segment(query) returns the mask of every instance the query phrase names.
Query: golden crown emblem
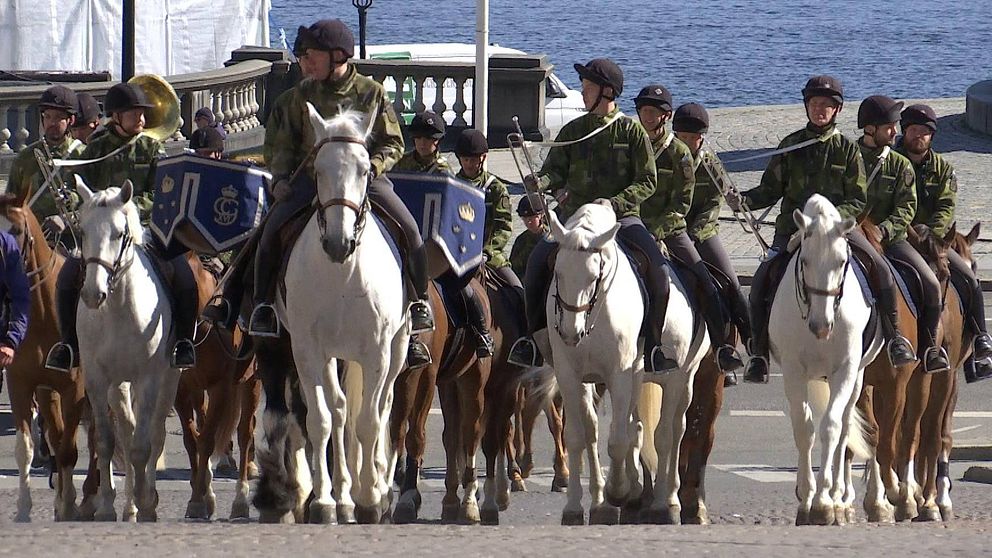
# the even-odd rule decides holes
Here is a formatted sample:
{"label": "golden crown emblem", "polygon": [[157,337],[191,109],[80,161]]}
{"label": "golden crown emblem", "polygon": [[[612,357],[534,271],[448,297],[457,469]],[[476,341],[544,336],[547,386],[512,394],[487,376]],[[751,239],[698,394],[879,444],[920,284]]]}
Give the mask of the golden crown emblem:
{"label": "golden crown emblem", "polygon": [[474,222],[475,218],[475,211],[471,204],[467,203],[463,203],[458,206],[458,213],[460,218],[465,221],[470,222]]}
{"label": "golden crown emblem", "polygon": [[235,199],[238,197],[238,190],[232,185],[228,185],[221,189],[221,194],[224,198]]}
{"label": "golden crown emblem", "polygon": [[173,189],[175,185],[174,179],[170,176],[165,176],[162,181],[160,190],[164,194],[170,193]]}

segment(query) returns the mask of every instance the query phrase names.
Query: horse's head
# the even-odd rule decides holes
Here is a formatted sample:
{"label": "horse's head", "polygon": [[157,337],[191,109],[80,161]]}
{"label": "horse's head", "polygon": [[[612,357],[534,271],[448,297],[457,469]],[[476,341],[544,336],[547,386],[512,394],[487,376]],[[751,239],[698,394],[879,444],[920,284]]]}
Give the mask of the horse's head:
{"label": "horse's head", "polygon": [[[956,225],[952,225],[948,233],[941,237],[935,234],[927,225],[917,224],[907,229],[907,240],[920,254],[931,268],[941,285],[945,286],[950,276],[950,271],[948,255],[959,235],[956,230]],[[966,245],[970,257],[970,246]]]}
{"label": "horse's head", "polygon": [[342,263],[355,251],[363,229],[368,208],[368,188],[371,180],[370,158],[366,143],[370,127],[363,125],[363,114],[353,111],[346,111],[326,121],[311,104],[307,103],[311,123],[315,133],[315,151],[313,165],[317,191],[317,216],[323,250],[335,263]]}
{"label": "horse's head", "polygon": [[966,236],[956,231],[951,242],[951,249],[957,253],[964,259],[969,262],[973,271],[977,272],[977,263],[973,255],[973,245],[978,239],[980,232],[980,222],[977,222],[972,228]]}
{"label": "horse's head", "polygon": [[81,256],[86,267],[85,278],[80,297],[89,308],[97,308],[109,297],[123,270],[133,261],[134,253],[133,245],[142,245],[142,229],[137,208],[131,200],[133,196],[133,184],[127,179],[120,188],[112,187],[96,192],[91,191],[77,174],[76,189],[82,201],[79,213],[80,242]]}
{"label": "horse's head", "polygon": [[27,215],[31,211],[23,206],[24,201],[23,197],[10,194],[2,194],[0,197],[0,230],[6,231],[16,238],[19,244],[23,249],[28,242],[31,235]]}
{"label": "horse's head", "polygon": [[549,213],[552,236],[559,246],[554,273],[555,289],[556,329],[566,345],[575,346],[591,331],[594,324],[596,306],[608,288],[610,277],[616,273],[616,250],[615,237],[620,226],[612,209],[598,204],[587,204],[578,209],[566,225],[562,224],[553,211]]}
{"label": "horse's head", "polygon": [[796,267],[796,287],[800,304],[805,304],[807,309],[807,326],[820,339],[827,339],[832,332],[836,310],[840,303],[851,251],[845,236],[857,225],[853,218],[842,219],[836,208],[823,196],[814,193],[807,202],[803,211],[794,210],[793,217],[797,226],[800,245]]}

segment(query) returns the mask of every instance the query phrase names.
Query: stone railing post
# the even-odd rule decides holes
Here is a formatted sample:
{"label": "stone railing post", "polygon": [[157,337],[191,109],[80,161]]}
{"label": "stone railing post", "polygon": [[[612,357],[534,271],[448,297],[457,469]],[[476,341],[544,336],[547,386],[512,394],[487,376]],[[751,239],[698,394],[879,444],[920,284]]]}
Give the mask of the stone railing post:
{"label": "stone railing post", "polygon": [[487,136],[491,147],[506,147],[506,134],[515,131],[512,118],[517,115],[521,127],[527,139],[537,140],[546,139],[550,134],[545,125],[545,81],[550,74],[553,68],[545,55],[498,55],[490,58],[489,97],[489,120]]}

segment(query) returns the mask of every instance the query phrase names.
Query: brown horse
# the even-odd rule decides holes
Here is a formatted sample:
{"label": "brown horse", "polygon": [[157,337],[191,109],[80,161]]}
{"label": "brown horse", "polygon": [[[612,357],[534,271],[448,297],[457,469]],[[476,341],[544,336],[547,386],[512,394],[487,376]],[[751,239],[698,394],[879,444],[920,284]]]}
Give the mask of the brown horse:
{"label": "brown horse", "polygon": [[[32,505],[29,474],[33,448],[30,426],[35,399],[46,425],[47,442],[53,450],[57,480],[56,485],[55,520],[75,520],[81,515],[75,501],[76,494],[72,474],[78,458],[76,434],[86,403],[82,373],[78,368],[69,374],[47,370],[44,366],[47,351],[59,338],[55,315],[56,279],[65,259],[47,245],[41,228],[32,210],[24,205],[26,193],[19,197],[8,196],[0,199],[0,215],[4,222],[0,225],[16,238],[20,246],[25,270],[29,277],[31,289],[31,302],[27,334],[18,350],[16,359],[7,369],[10,402],[17,432],[16,455],[20,480],[16,521],[29,521]],[[92,479],[88,479],[87,486],[94,486]]]}
{"label": "brown horse", "polygon": [[[248,503],[249,487],[249,461],[253,454],[254,414],[260,399],[261,382],[256,378],[251,358],[237,359],[234,354],[234,347],[240,342],[241,332],[236,335],[218,328],[209,326],[199,342],[197,366],[182,373],[176,396],[175,406],[182,427],[184,442],[190,462],[192,494],[187,506],[186,517],[190,519],[209,519],[214,515],[216,499],[211,486],[212,476],[212,458],[225,454],[233,433],[237,428],[240,450],[236,495],[230,515],[231,519],[247,519],[249,515]],[[187,257],[197,279],[201,311],[208,303],[216,290],[216,279],[202,266],[198,257],[192,254]]]}
{"label": "brown horse", "polygon": [[[507,447],[507,460],[512,466],[508,472],[511,483],[511,491],[525,491],[526,487],[523,480],[529,478],[534,466],[532,436],[537,418],[543,410],[545,415],[554,446],[553,468],[554,474],[551,487],[552,492],[562,492],[567,486],[569,471],[567,465],[567,453],[563,438],[564,421],[561,395],[558,393],[546,400],[528,397],[528,386],[519,385],[514,409],[512,441]],[[514,462],[519,463],[518,470],[512,469]]]}

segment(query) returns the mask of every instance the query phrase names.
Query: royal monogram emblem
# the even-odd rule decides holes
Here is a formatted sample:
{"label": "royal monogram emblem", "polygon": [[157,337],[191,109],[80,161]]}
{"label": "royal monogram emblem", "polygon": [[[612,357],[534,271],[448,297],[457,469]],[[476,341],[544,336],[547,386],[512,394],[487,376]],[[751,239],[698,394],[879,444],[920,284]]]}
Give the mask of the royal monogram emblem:
{"label": "royal monogram emblem", "polygon": [[458,212],[461,219],[470,223],[475,221],[475,210],[471,205],[467,203],[463,203],[458,206]]}
{"label": "royal monogram emblem", "polygon": [[225,227],[234,224],[238,217],[239,210],[238,193],[237,189],[232,186],[228,185],[221,190],[221,196],[217,198],[213,205],[214,213],[214,222]]}

